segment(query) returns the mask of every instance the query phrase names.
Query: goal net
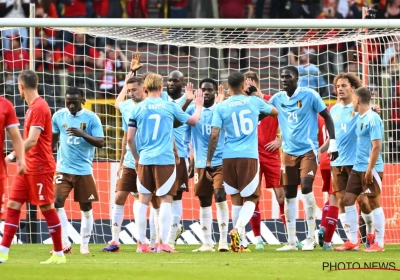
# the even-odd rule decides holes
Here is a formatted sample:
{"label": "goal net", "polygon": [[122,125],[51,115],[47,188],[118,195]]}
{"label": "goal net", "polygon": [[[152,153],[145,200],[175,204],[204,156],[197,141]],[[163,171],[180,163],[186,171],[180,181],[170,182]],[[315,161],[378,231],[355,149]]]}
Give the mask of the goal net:
{"label": "goal net", "polygon": [[[140,52],[142,68],[138,72],[138,76],[149,71],[163,75],[165,88],[169,73],[177,69],[184,74],[186,83],[192,82],[196,89],[201,78],[212,77],[227,88],[227,76],[232,71],[239,70],[243,72],[251,70],[259,74],[262,92],[272,95],[280,90],[279,70],[290,63],[299,67],[301,85],[316,88],[328,106],[337,103],[332,81],[339,72],[355,72],[374,93],[373,102],[381,107],[381,114],[385,128],[385,139],[383,145],[385,168],[382,191],[382,202],[386,217],[386,243],[400,242],[400,124],[400,82],[398,76],[400,57],[400,25],[399,21],[365,20],[298,20],[294,21],[278,20],[155,20],[76,19],[67,21],[63,19],[0,19],[1,35],[0,92],[15,105],[19,120],[23,125],[27,104],[20,98],[16,78],[21,69],[28,69],[31,62],[40,79],[39,91],[49,104],[53,113],[65,106],[64,94],[67,86],[78,86],[84,90],[87,100],[84,107],[95,112],[101,119],[106,137],[104,148],[95,150],[94,174],[100,199],[93,204],[95,223],[91,242],[105,243],[111,240],[111,210],[114,203],[114,194],[121,151],[122,130],[120,112],[114,106],[117,95],[122,89],[132,53]],[[285,229],[280,219],[279,207],[273,190],[263,187],[260,205],[262,220],[261,232],[264,240],[270,244],[278,244],[286,241]],[[192,181],[189,193],[184,193],[182,222],[185,231],[178,240],[178,244],[200,244],[199,203],[194,195]],[[29,206],[23,217],[15,242],[25,243],[29,242],[50,243],[46,225],[39,211],[33,206]],[[80,243],[80,210],[71,193],[65,205],[70,223],[69,229],[71,242]],[[124,244],[136,243],[132,205],[134,200],[131,196],[125,206],[125,215],[120,240]],[[328,197],[321,192],[322,181],[319,171],[313,186],[318,208],[317,219],[321,219],[321,210]],[[299,189],[299,211],[297,223],[298,238],[304,240],[306,233],[301,193]],[[15,166],[10,166],[5,196],[5,202],[15,173]],[[340,224],[333,243],[343,243],[344,233]],[[218,226],[214,221],[214,240],[219,241]],[[247,236],[250,242],[256,241],[249,226]],[[6,153],[11,152],[11,143],[6,141]],[[0,239],[3,228],[3,222],[0,227]],[[31,26],[38,26],[30,32]],[[213,215],[216,220],[215,207]]]}

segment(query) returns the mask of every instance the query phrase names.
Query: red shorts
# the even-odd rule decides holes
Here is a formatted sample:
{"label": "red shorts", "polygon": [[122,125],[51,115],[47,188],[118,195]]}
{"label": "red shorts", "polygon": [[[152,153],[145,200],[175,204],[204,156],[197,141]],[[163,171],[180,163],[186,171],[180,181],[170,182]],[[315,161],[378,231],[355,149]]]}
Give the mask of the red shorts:
{"label": "red shorts", "polygon": [[29,202],[34,205],[40,206],[41,205],[54,204],[54,194],[53,177],[54,173],[45,173],[47,174],[31,175],[16,175],[11,187],[11,191],[9,199],[10,200],[22,203]]}
{"label": "red shorts", "polygon": [[260,178],[260,185],[262,182],[262,177],[264,174],[265,184],[266,188],[278,188],[283,186],[280,183],[281,164],[279,160],[278,160],[274,161],[261,161],[259,162],[260,166],[260,172],[259,170]]}
{"label": "red shorts", "polygon": [[4,179],[0,179],[0,220],[4,209],[3,202],[4,204],[4,191],[6,183],[6,180]]}
{"label": "red shorts", "polygon": [[331,170],[327,169],[321,169],[321,175],[323,183],[322,190],[322,192],[327,192],[330,194],[335,194],[335,192],[333,190],[332,183],[332,179]]}

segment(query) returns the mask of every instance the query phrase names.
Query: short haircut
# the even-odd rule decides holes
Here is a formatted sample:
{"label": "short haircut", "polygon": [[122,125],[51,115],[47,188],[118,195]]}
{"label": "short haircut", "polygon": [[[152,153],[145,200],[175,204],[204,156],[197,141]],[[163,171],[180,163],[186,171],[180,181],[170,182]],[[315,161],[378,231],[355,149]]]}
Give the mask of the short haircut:
{"label": "short haircut", "polygon": [[336,89],[338,80],[341,79],[346,79],[349,81],[350,85],[356,89],[360,88],[362,85],[362,83],[360,79],[356,74],[352,73],[341,73],[335,77],[333,83],[334,85],[334,89]]}
{"label": "short haircut", "polygon": [[371,96],[372,95],[370,90],[368,88],[364,87],[360,87],[355,90],[355,94],[360,98],[360,102],[363,104],[370,104]]}
{"label": "short haircut", "polygon": [[18,77],[19,81],[21,81],[23,85],[24,85],[26,89],[34,89],[36,90],[38,86],[38,77],[36,73],[34,71],[30,70],[25,70],[21,72]]}
{"label": "short haircut", "polygon": [[149,74],[154,74],[154,72],[147,72],[143,74],[142,73],[141,77],[143,81],[144,81]]}
{"label": "short haircut", "polygon": [[208,78],[203,78],[205,79],[201,80],[199,84],[200,88],[202,87],[203,83],[210,83],[212,84],[214,89],[216,90],[218,89],[218,85],[217,83],[214,79]]}
{"label": "short haircut", "polygon": [[252,71],[246,71],[248,72],[244,73],[244,78],[246,79],[248,78],[252,80],[258,85],[259,85],[260,81],[259,75],[256,72]]}
{"label": "short haircut", "polygon": [[136,76],[129,78],[126,83],[126,84],[130,84],[137,83],[139,86],[143,84],[143,80],[142,77],[141,77]]}
{"label": "short haircut", "polygon": [[282,71],[283,70],[287,70],[293,73],[293,75],[294,73],[297,79],[299,76],[299,71],[297,67],[295,66],[290,65],[283,67]]}
{"label": "short haircut", "polygon": [[244,76],[240,72],[236,71],[232,73],[228,76],[228,84],[230,87],[234,89],[238,89],[244,82]]}
{"label": "short haircut", "polygon": [[77,87],[68,87],[66,90],[66,95],[81,95],[81,97],[84,97],[84,93],[83,90]]}
{"label": "short haircut", "polygon": [[163,78],[162,76],[158,74],[150,73],[150,75],[149,73],[144,81],[144,86],[147,90],[149,92],[159,90],[163,85]]}

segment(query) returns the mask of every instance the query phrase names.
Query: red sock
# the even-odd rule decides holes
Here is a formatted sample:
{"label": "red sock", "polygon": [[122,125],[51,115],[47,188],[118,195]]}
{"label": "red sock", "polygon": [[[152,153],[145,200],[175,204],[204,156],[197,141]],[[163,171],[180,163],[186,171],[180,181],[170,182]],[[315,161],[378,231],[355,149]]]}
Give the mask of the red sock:
{"label": "red sock", "polygon": [[326,220],[327,214],[330,208],[329,203],[329,199],[325,204],[322,211],[322,216],[320,226],[326,227]]}
{"label": "red sock", "polygon": [[280,202],[282,203],[279,203],[280,212],[280,216],[283,223],[286,228],[286,220],[285,215],[284,204],[285,206],[284,202]]}
{"label": "red sock", "polygon": [[62,230],[60,220],[58,215],[55,209],[54,208],[43,212],[42,213],[45,218],[48,227],[49,233],[52,239],[53,243],[53,247],[55,252],[59,252],[63,251],[62,246]]}
{"label": "red sock", "polygon": [[3,238],[1,244],[3,246],[9,248],[11,245],[13,239],[17,231],[19,226],[20,216],[20,210],[10,209],[12,208],[7,208],[7,210],[4,228]]}
{"label": "red sock", "polygon": [[250,223],[255,237],[260,236],[261,236],[261,230],[260,232],[261,222],[261,216],[259,208],[259,203],[257,203],[255,209],[255,210],[252,217],[251,218]]}
{"label": "red sock", "polygon": [[336,229],[339,211],[338,207],[334,206],[330,206],[329,209],[329,210],[326,216],[325,231],[324,242],[332,242],[332,238],[334,233]]}

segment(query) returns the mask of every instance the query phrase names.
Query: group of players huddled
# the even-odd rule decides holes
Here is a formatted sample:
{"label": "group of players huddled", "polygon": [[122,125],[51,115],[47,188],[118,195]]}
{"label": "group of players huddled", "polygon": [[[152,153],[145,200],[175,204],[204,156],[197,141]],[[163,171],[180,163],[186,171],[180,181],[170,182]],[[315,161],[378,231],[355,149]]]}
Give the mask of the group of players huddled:
{"label": "group of players huddled", "polygon": [[[353,73],[342,73],[335,78],[334,84],[337,94],[337,104],[328,110],[318,93],[311,89],[297,86],[299,71],[293,66],[283,67],[280,78],[283,90],[272,96],[261,93],[259,76],[254,72],[232,72],[228,78],[229,96],[222,85],[210,78],[202,79],[194,92],[192,83],[185,84],[183,73],[174,70],[168,77],[167,92],[163,91],[163,77],[155,73],[135,74],[141,66],[139,53],[132,57],[131,71],[127,76],[125,85],[115,102],[115,107],[121,111],[124,135],[122,143],[122,152],[112,216],[112,239],[102,252],[116,252],[120,250],[119,235],[124,217],[124,205],[130,193],[136,198],[133,205],[137,239],[137,253],[167,252],[175,253],[175,243],[182,231],[181,223],[183,193],[188,191],[188,180],[194,177],[194,193],[200,200],[200,221],[202,232],[202,246],[192,252],[215,251],[212,233],[212,201],[214,196],[220,236],[218,251],[250,252],[244,229],[250,221],[257,242],[256,249],[265,249],[260,232],[261,219],[259,205],[261,181],[264,175],[265,187],[274,189],[289,242],[276,251],[304,250],[309,252],[317,247],[314,235],[316,226],[315,215],[316,206],[313,190],[313,183],[319,163],[324,184],[322,191],[330,193],[329,200],[324,206],[318,241],[323,250],[359,250],[357,199],[367,227],[368,240],[365,252],[384,251],[384,213],[380,204],[383,170],[381,151],[383,127],[380,117],[370,105],[371,93]],[[92,165],[95,149],[104,146],[104,136],[101,122],[96,114],[82,107],[85,102],[84,91],[75,87],[68,87],[65,94],[66,108],[59,110],[52,117],[47,102],[37,94],[38,78],[34,71],[22,71],[17,81],[21,96],[28,104],[24,127],[24,142],[19,134],[18,123],[12,103],[0,97],[0,141],[4,142],[4,127],[8,131],[15,150],[6,156],[0,170],[0,194],[3,196],[6,166],[16,158],[18,171],[12,185],[7,207],[3,237],[0,248],[0,263],[7,262],[9,249],[19,225],[20,213],[23,203],[28,202],[39,206],[46,221],[54,245],[50,258],[41,264],[66,263],[65,254],[73,252],[68,237],[68,220],[63,205],[73,188],[75,201],[79,202],[82,215],[80,254],[89,254],[88,246],[93,226],[92,202],[98,200]],[[299,184],[302,192],[308,230],[306,240],[300,243],[296,236],[297,196]],[[348,239],[342,246],[333,248],[331,244],[339,216]],[[229,213],[226,194],[230,195],[232,206],[231,213],[233,228],[228,235]],[[147,211],[150,204],[150,244],[146,244]],[[57,150],[57,165],[53,159],[52,152]]]}

